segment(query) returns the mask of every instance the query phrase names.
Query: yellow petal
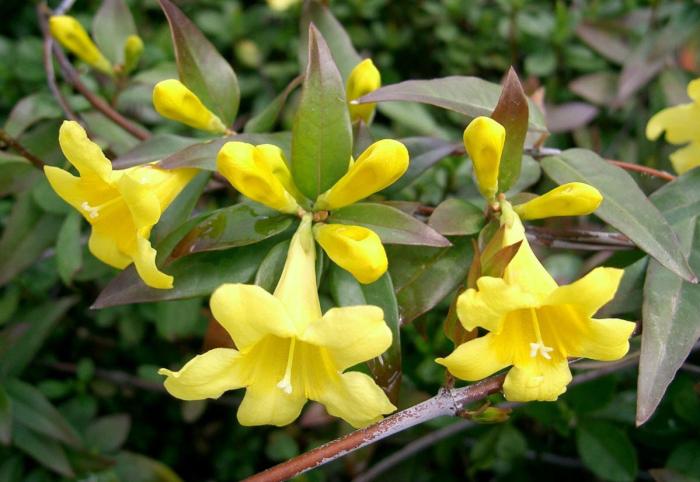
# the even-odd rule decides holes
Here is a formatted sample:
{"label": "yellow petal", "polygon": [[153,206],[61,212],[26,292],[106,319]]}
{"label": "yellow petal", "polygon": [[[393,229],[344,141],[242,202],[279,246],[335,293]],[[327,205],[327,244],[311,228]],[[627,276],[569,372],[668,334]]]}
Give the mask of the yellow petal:
{"label": "yellow petal", "polygon": [[216,348],[193,358],[177,372],[162,368],[157,373],[167,376],[164,385],[166,389],[172,396],[184,400],[199,400],[207,398],[217,399],[226,391],[243,387],[244,380],[240,379],[236,366],[241,356],[236,350],[224,348]]}
{"label": "yellow petal", "polygon": [[52,166],[44,166],[44,172],[48,181],[54,191],[65,201],[77,210],[89,221],[89,211],[85,209],[83,203],[88,200],[86,192],[84,188],[84,184],[79,177],[74,176],[65,170]]}
{"label": "yellow petal", "polygon": [[315,205],[317,209],[330,210],[338,209],[363,199],[391,185],[403,175],[409,166],[409,152],[401,142],[389,139],[385,139],[377,142],[368,147],[352,165],[344,176],[340,179],[327,191],[318,197]]}
{"label": "yellow petal", "polygon": [[300,2],[300,0],[267,0],[268,6],[273,10],[279,11],[283,11],[288,9],[294,5]]}
{"label": "yellow petal", "polygon": [[125,269],[133,260],[119,249],[117,242],[112,236],[93,228],[88,245],[90,252],[101,261],[117,269]]}
{"label": "yellow petal", "polygon": [[252,426],[267,425],[282,426],[290,424],[297,419],[307,399],[302,393],[295,391],[289,394],[278,388],[276,380],[274,383],[266,384],[255,382],[246,389],[245,395],[237,413],[237,419],[242,426]]}
{"label": "yellow petal", "polygon": [[549,305],[574,305],[583,317],[589,318],[595,314],[600,308],[613,299],[623,275],[624,271],[620,269],[612,268],[598,267],[580,279],[568,285],[559,287],[550,294],[544,304]]}
{"label": "yellow petal", "polygon": [[648,121],[646,129],[646,135],[648,139],[653,140],[657,139],[665,130],[666,133],[666,141],[673,144],[682,144],[693,140],[700,141],[700,134],[696,128],[697,123],[700,122],[700,105],[696,104],[684,104],[667,108],[657,113]]}
{"label": "yellow petal", "polygon": [[156,267],[156,250],[152,248],[151,244],[146,237],[137,236],[135,249],[131,254],[136,269],[140,277],[148,287],[160,289],[169,289],[173,287],[173,277],[162,272]]}
{"label": "yellow petal", "polygon": [[591,319],[587,326],[587,330],[585,336],[578,342],[578,349],[569,354],[573,357],[582,357],[604,361],[610,361],[619,359],[626,355],[629,350],[629,338],[632,334],[636,326],[634,322],[618,319]]}
{"label": "yellow petal", "polygon": [[473,339],[459,346],[448,356],[444,358],[439,358],[434,361],[439,364],[444,366],[449,370],[451,374],[460,379],[468,381],[475,381],[480,380],[510,365],[513,361],[502,355],[502,351],[494,344],[498,342],[491,333],[487,335]]}
{"label": "yellow petal", "polygon": [[[373,63],[371,59],[365,59],[355,66],[349,75],[346,87],[346,96],[348,102],[359,98],[377,89],[381,86],[381,77],[380,73]],[[375,109],[375,103],[369,103],[367,104],[357,104],[359,105],[348,104],[350,114],[352,122],[363,121],[367,124],[369,124]]]}
{"label": "yellow petal", "polygon": [[194,128],[218,134],[225,133],[227,129],[219,117],[210,111],[193,92],[178,80],[174,79],[167,79],[155,85],[152,98],[154,106],[157,112],[164,117],[187,125]]}
{"label": "yellow petal", "polygon": [[335,224],[321,224],[314,227],[314,234],[316,239],[327,254],[336,264],[348,271],[361,283],[367,284],[375,281],[386,272],[388,265],[386,253],[378,235],[371,230],[364,227],[358,226]]}
{"label": "yellow petal", "polygon": [[677,150],[669,156],[675,171],[680,175],[700,165],[700,142],[694,141],[682,148]]}
{"label": "yellow petal", "polygon": [[296,214],[299,207],[293,195],[286,189],[282,179],[286,183],[291,184],[291,176],[282,157],[282,151],[270,148],[273,146],[256,147],[250,144],[239,142],[227,142],[221,149],[217,157],[217,170],[240,192],[251,199],[281,212]]}
{"label": "yellow petal", "polygon": [[466,128],[463,135],[463,139],[466,150],[472,160],[479,189],[483,196],[488,200],[493,200],[498,190],[498,179],[500,162],[506,135],[504,127],[496,121],[490,118],[482,116],[474,119]]}
{"label": "yellow petal", "polygon": [[146,229],[150,230],[159,220],[161,213],[161,206],[155,191],[151,189],[148,185],[142,184],[138,178],[139,174],[139,170],[130,170],[122,175],[117,183],[117,188],[129,210],[136,229]]}
{"label": "yellow petal", "polygon": [[74,17],[63,15],[53,16],[49,19],[49,25],[52,36],[65,48],[73,53],[86,63],[99,70],[111,75],[112,73],[112,67],[110,63],[103,55],[90,38],[85,30],[79,22]]}
{"label": "yellow petal", "polygon": [[[111,162],[105,157],[100,147],[89,139],[84,129],[76,121],[64,121],[61,126],[59,132],[59,140],[60,146],[64,154],[72,165],[76,167],[80,174],[81,178],[91,181],[98,181],[109,182],[112,172]],[[95,188],[100,188],[103,186],[95,186]]]}
{"label": "yellow petal", "polygon": [[349,307],[334,308],[325,313],[321,320],[310,324],[300,339],[308,343],[327,349],[337,370],[341,371],[357,364],[371,359],[384,353],[391,344],[392,340],[391,331],[385,323],[382,309],[376,306],[353,306]]}
{"label": "yellow petal", "polygon": [[514,366],[507,375],[503,386],[504,394],[507,400],[515,402],[540,401],[553,401],[566,391],[566,387],[572,378],[567,360],[555,361],[542,360],[538,357],[526,366]]}
{"label": "yellow petal", "polygon": [[700,102],[700,79],[694,79],[688,83],[687,89],[687,93],[690,98],[695,102]]}
{"label": "yellow petal", "polygon": [[591,214],[597,209],[603,199],[599,191],[588,184],[577,182],[562,185],[523,204],[515,206],[514,209],[522,220],[532,220],[560,216],[575,216]]}
{"label": "yellow petal", "polygon": [[327,384],[316,400],[324,405],[329,414],[343,419],[355,428],[361,428],[375,422],[379,421],[383,416],[396,410],[379,386],[368,375],[358,372],[350,372],[341,375],[332,382]]}
{"label": "yellow petal", "polygon": [[273,335],[283,338],[295,336],[295,328],[284,307],[280,301],[260,287],[254,285],[236,284],[224,284],[215,290],[210,299],[210,306],[214,317],[224,327],[231,337],[239,350],[244,350],[258,342],[267,335]]}

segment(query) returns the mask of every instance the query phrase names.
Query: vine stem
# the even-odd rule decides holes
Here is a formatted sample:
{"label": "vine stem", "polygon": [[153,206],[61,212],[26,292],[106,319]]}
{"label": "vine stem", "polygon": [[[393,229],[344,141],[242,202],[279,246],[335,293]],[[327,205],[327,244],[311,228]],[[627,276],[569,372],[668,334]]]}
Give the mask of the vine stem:
{"label": "vine stem", "polygon": [[32,165],[41,170],[43,170],[45,163],[39,158],[30,152],[21,144],[4,130],[0,128],[0,142],[12,148],[16,151],[23,157],[29,161]]}

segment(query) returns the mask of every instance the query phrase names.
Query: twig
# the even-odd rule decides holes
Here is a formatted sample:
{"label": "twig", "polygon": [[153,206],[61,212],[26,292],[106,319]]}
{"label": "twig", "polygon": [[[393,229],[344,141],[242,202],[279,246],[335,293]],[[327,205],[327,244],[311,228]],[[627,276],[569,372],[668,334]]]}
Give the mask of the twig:
{"label": "twig", "polygon": [[59,15],[65,14],[72,6],[74,4],[76,0],[63,0],[59,5],[59,6],[54,9],[54,14]]}
{"label": "twig", "polygon": [[606,159],[606,161],[623,169],[630,171],[642,173],[647,175],[668,181],[674,181],[678,177],[674,175],[667,172],[651,168],[643,165],[614,160]]}
{"label": "twig", "polygon": [[41,170],[43,170],[45,163],[39,158],[34,155],[30,152],[21,144],[4,130],[0,128],[0,142],[12,148],[17,151],[20,155],[29,161],[32,165]]}
{"label": "twig", "polygon": [[633,249],[637,246],[622,233],[576,229],[554,230],[537,226],[527,225],[526,232],[529,240],[533,241],[546,246],[556,248],[578,249],[587,250],[610,250]]}

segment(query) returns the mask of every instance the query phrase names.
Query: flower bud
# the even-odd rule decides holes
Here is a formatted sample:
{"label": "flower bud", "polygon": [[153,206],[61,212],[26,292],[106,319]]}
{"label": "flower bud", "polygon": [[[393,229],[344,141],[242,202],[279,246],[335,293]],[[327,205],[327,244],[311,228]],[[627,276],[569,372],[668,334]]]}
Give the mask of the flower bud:
{"label": "flower bud", "polygon": [[377,89],[381,86],[381,77],[380,73],[373,63],[371,59],[365,59],[353,68],[348,78],[346,88],[346,95],[351,119],[353,123],[361,120],[369,125],[375,110],[375,103],[361,104],[350,104],[350,102],[363,96]]}
{"label": "flower bud", "polygon": [[156,111],[164,117],[180,122],[194,128],[218,134],[226,133],[226,127],[220,119],[206,107],[196,95],[177,79],[169,79],[159,82],[153,89],[153,103]]}
{"label": "flower bud", "polygon": [[73,17],[65,15],[53,16],[49,19],[49,26],[52,36],[64,47],[90,66],[107,74],[111,75],[113,70],[111,64],[103,55],[91,39],[80,23]]}
{"label": "flower bud", "polygon": [[481,116],[474,119],[465,129],[463,137],[465,148],[472,161],[480,192],[488,201],[493,201],[498,190],[498,178],[501,155],[504,147],[506,133],[504,127],[496,121],[490,118]]}
{"label": "flower bud", "polygon": [[596,210],[604,198],[597,189],[585,183],[574,182],[562,185],[521,205],[514,206],[514,210],[522,220],[532,220],[551,217],[564,216],[575,216],[591,214]]}
{"label": "flower bud", "polygon": [[409,152],[401,142],[389,139],[385,139],[377,142],[368,147],[350,167],[347,173],[340,179],[327,191],[318,197],[316,204],[317,209],[333,210],[346,206],[365,198],[391,185],[403,175],[408,168],[409,160]]}
{"label": "flower bud", "polygon": [[126,40],[124,46],[124,57],[123,72],[128,73],[136,68],[143,52],[144,46],[142,39],[137,35],[130,35]]}
{"label": "flower bud", "polygon": [[300,209],[295,199],[285,185],[293,186],[290,173],[283,159],[281,150],[275,146],[268,145],[254,146],[250,144],[239,142],[227,142],[221,149],[217,157],[217,170],[240,192],[249,198],[281,212],[295,214]]}
{"label": "flower bud", "polygon": [[364,227],[358,226],[335,224],[316,224],[314,228],[314,234],[316,239],[331,260],[344,269],[350,272],[360,283],[367,284],[374,282],[386,272],[388,265],[387,257],[379,236],[373,231]]}

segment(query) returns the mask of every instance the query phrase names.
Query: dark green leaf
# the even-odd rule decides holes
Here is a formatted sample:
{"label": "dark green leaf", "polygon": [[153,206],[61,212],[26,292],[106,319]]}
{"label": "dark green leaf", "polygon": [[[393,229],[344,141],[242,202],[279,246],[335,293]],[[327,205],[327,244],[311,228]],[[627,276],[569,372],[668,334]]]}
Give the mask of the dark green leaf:
{"label": "dark green leaf", "polygon": [[30,186],[40,174],[26,159],[20,156],[0,151],[0,196],[4,196],[8,194],[18,193],[24,190]]}
{"label": "dark green leaf", "polygon": [[56,244],[56,262],[58,272],[63,282],[67,285],[71,283],[74,275],[82,265],[82,254],[83,252],[81,244],[81,215],[76,211],[72,211],[65,219],[57,237]]}
{"label": "dark green leaf", "polygon": [[261,263],[255,277],[255,284],[269,292],[273,292],[277,284],[283,270],[287,258],[287,254],[289,247],[289,241],[283,241],[272,247]]}
{"label": "dark green leaf", "polygon": [[599,316],[609,316],[638,311],[643,302],[643,288],[649,257],[643,257],[625,268],[623,277],[613,299],[600,310]]}
{"label": "dark green leaf", "polygon": [[137,34],[136,27],[131,13],[123,0],[103,0],[102,5],[93,18],[92,27],[92,32],[94,40],[100,50],[114,65],[121,64],[124,62],[124,48],[126,40],[129,36]]}
{"label": "dark green leaf", "polygon": [[696,440],[690,440],[681,444],[673,450],[667,461],[666,467],[674,470],[680,473],[696,479],[700,478],[700,443]]}
{"label": "dark green leaf", "polygon": [[132,149],[113,160],[112,164],[114,169],[123,169],[125,168],[157,161],[164,159],[188,147],[201,142],[199,139],[191,138],[165,133],[160,133],[154,135],[147,140],[142,142]]}
{"label": "dark green leaf", "polygon": [[168,20],[170,26],[180,80],[198,96],[200,100],[228,126],[232,125],[238,111],[240,94],[237,78],[232,68],[200,31],[170,0],[160,0],[161,6]]}
{"label": "dark green leaf", "polygon": [[700,211],[700,169],[694,169],[689,171],[672,182],[668,183],[651,195],[650,199],[653,203],[663,214],[670,224],[675,224],[690,217],[697,216]]}
{"label": "dark green leaf", "polygon": [[201,321],[203,320],[201,315],[202,307],[202,300],[198,298],[191,299],[172,301],[160,303],[157,306],[155,322],[158,334],[165,339],[170,341],[174,341],[180,338],[191,336],[198,330]]}
{"label": "dark green leaf", "polygon": [[294,179],[299,190],[312,200],[332,186],[341,177],[346,173],[352,153],[352,134],[351,123],[346,103],[345,86],[324,39],[312,23],[309,27],[309,60],[306,70],[299,106],[293,122],[291,166]]}
{"label": "dark green leaf", "polygon": [[12,402],[8,394],[3,385],[0,385],[0,443],[4,445],[9,445],[11,441],[12,429]]}
{"label": "dark green leaf", "polygon": [[599,477],[605,480],[620,482],[630,482],[635,480],[638,469],[635,449],[625,432],[606,422],[591,420],[585,420],[577,427],[576,439],[578,451],[586,467]]}
{"label": "dark green leaf", "polygon": [[408,137],[410,138],[398,139],[408,148],[410,163],[408,169],[404,175],[393,184],[383,191],[388,194],[393,194],[397,193],[409,185],[424,172],[438,162],[451,154],[455,149],[455,144],[440,139],[429,137]]}
{"label": "dark green leaf", "polygon": [[136,482],[183,482],[181,478],[168,467],[160,462],[139,454],[123,451],[116,456],[116,464],[114,469],[121,481]]}
{"label": "dark green leaf", "polygon": [[452,198],[444,201],[436,207],[429,219],[428,225],[443,235],[469,235],[478,233],[485,223],[485,218],[484,211],[476,206],[460,199]]}
{"label": "dark green leaf", "polygon": [[[456,76],[427,80],[411,80],[385,86],[358,99],[361,103],[395,101],[407,101],[423,103],[433,105],[464,114],[470,117],[485,116],[490,116],[497,104],[502,90],[501,86],[476,77]],[[544,120],[540,110],[529,100],[529,130],[547,131]]]}
{"label": "dark green leaf", "polygon": [[560,184],[577,181],[587,183],[597,188],[603,196],[604,200],[595,214],[627,236],[648,254],[686,280],[697,280],[679,246],[678,238],[659,211],[649,200],[630,175],[620,168],[606,162],[593,152],[583,149],[570,149],[557,156],[547,157],[540,162],[547,175]]}
{"label": "dark green leaf", "polygon": [[63,447],[56,441],[18,425],[13,429],[13,436],[15,445],[21,450],[33,458],[39,463],[63,476],[73,478],[74,474]]}
{"label": "dark green leaf", "polygon": [[298,76],[290,82],[284,90],[267,106],[261,111],[250,119],[244,126],[244,133],[262,133],[271,131],[275,124],[280,113],[284,107],[288,97],[303,81],[303,76]]}
{"label": "dark green leaf", "polygon": [[29,95],[20,100],[13,108],[8,117],[4,128],[8,135],[17,138],[30,127],[40,120],[47,119],[58,118],[62,117],[62,113],[59,107],[50,95],[42,92]]}
{"label": "dark green leaf", "polygon": [[125,414],[114,414],[108,416],[102,417],[94,421],[85,431],[85,445],[88,450],[100,452],[113,452],[119,449],[123,445],[127,438],[131,427],[131,420],[129,415]]}
{"label": "dark green leaf", "polygon": [[390,244],[417,245],[440,247],[450,246],[449,241],[432,228],[411,216],[397,209],[387,205],[375,203],[356,203],[332,212],[327,223],[334,223],[363,226],[372,230],[380,237],[383,243]]}
{"label": "dark green leaf", "polygon": [[182,225],[191,214],[207,184],[211,176],[210,172],[199,172],[188,184],[183,190],[164,212],[154,229],[153,239],[159,242],[178,227]]}
{"label": "dark green leaf", "polygon": [[91,137],[100,145],[106,145],[119,156],[135,148],[138,144],[139,140],[127,131],[100,112],[94,112],[87,112],[80,114],[84,119],[86,124],[90,126]]}

